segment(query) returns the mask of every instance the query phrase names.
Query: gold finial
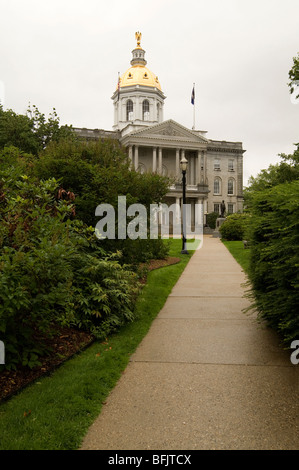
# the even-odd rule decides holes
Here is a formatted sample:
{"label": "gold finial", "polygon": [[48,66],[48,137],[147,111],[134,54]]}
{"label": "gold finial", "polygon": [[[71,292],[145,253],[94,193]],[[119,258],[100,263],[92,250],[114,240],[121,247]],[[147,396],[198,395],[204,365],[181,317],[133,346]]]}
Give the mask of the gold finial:
{"label": "gold finial", "polygon": [[137,47],[140,47],[140,45],[142,34],[140,32],[136,32],[135,34],[135,38],[137,42]]}

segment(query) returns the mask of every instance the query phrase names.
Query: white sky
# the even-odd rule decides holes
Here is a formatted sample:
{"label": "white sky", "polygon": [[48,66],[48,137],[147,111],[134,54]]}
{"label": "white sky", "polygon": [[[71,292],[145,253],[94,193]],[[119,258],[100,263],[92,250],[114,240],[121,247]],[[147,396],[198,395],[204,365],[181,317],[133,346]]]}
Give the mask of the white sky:
{"label": "white sky", "polygon": [[146,51],[147,66],[157,75],[165,94],[164,119],[172,119],[189,128],[193,126],[193,109],[190,100],[193,82],[196,88],[196,128],[208,131],[207,137],[218,140],[241,141],[246,152],[244,156],[244,185],[251,174],[255,176],[260,170],[280,161],[279,153],[294,153],[294,143],[299,142],[299,103],[291,99],[288,87],[288,73],[299,50],[299,0],[150,0],[111,1],[90,0],[0,0],[0,97],[5,109],[12,109],[18,113],[25,113],[29,103],[34,104],[47,116],[55,106],[62,124],[71,124],[75,127],[97,128],[111,130],[113,123],[113,106],[111,98],[117,83],[118,72],[123,73],[129,68],[132,49],[136,46],[135,31],[142,31],[142,46]]}

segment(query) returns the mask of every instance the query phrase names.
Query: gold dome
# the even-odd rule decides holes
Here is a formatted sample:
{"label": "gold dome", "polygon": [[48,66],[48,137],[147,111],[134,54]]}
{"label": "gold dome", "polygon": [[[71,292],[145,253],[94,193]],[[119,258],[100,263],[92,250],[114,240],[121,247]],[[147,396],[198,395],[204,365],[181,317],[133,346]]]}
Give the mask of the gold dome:
{"label": "gold dome", "polygon": [[122,76],[119,80],[118,87],[120,88],[139,85],[151,87],[155,87],[161,91],[161,86],[156,75],[151,72],[146,66],[147,62],[145,59],[145,50],[140,46],[142,34],[139,32],[135,32],[135,38],[137,41],[137,45],[132,52],[131,66]]}
{"label": "gold dome", "polygon": [[155,87],[161,91],[161,86],[156,75],[151,72],[146,66],[136,65],[131,67],[124,73],[120,79],[120,88],[130,86],[143,85],[141,86]]}

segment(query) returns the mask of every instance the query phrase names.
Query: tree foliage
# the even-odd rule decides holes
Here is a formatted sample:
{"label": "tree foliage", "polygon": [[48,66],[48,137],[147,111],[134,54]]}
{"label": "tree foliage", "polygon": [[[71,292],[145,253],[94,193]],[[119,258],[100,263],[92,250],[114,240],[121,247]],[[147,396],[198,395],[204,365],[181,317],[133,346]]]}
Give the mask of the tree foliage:
{"label": "tree foliage", "polygon": [[120,253],[107,254],[96,238],[93,230],[74,217],[74,199],[71,193],[67,192],[69,197],[63,199],[61,189],[55,179],[39,180],[25,174],[23,162],[12,164],[12,160],[18,155],[15,148],[7,149],[0,156],[0,291],[0,333],[6,349],[6,367],[14,367],[19,364],[27,365],[33,367],[38,364],[38,357],[46,352],[47,338],[55,333],[58,325],[74,325],[92,332],[96,337],[101,338],[133,318],[134,303],[138,287],[136,275],[127,268],[119,264]]}
{"label": "tree foliage", "polygon": [[[290,91],[291,95],[292,94],[296,91],[294,90],[299,87],[299,52],[296,57],[293,58],[293,65],[289,72],[289,80],[290,80],[288,84]],[[299,97],[299,91],[298,94],[296,96],[297,100]]]}
{"label": "tree foliage", "polygon": [[299,318],[298,314],[299,296],[299,179],[293,181],[277,185],[263,191],[256,192],[252,200],[250,279],[253,287],[255,301],[254,305],[257,309],[261,318],[265,319],[268,323],[280,333],[284,341],[289,345],[291,341],[299,336]]}
{"label": "tree foliage", "polygon": [[299,293],[299,145],[292,155],[281,154],[282,162],[275,166],[270,166],[269,170],[263,170],[256,178],[251,178],[251,185],[246,191],[246,201],[250,211],[250,240],[251,250],[250,271],[249,275],[253,290],[254,306],[259,313],[260,317],[264,319],[281,334],[282,339],[289,345],[291,341],[299,336],[299,319],[298,315]]}
{"label": "tree foliage", "polygon": [[95,208],[102,203],[108,203],[117,208],[118,195],[126,195],[128,205],[137,202],[144,204],[148,208],[151,203],[160,203],[168,189],[169,180],[159,175],[141,174],[131,169],[126,154],[116,141],[83,142],[77,139],[69,126],[61,127],[55,109],[48,119],[34,106],[26,115],[19,115],[11,110],[5,111],[0,106],[0,336],[5,345],[6,367],[28,366],[33,367],[38,364],[39,357],[47,352],[47,339],[58,332],[59,325],[72,326],[90,331],[97,338],[101,339],[134,318],[134,307],[139,288],[138,275],[131,269],[149,258],[167,256],[167,247],[159,240],[125,240],[99,241],[95,235]]}
{"label": "tree foliage", "polygon": [[58,141],[63,138],[76,138],[72,130],[71,126],[60,126],[60,120],[54,107],[47,120],[43,113],[41,113],[35,105],[29,107],[25,115],[16,113],[11,109],[4,111],[0,103],[0,150],[7,146],[14,146],[18,148],[22,151],[36,155],[51,141]]}
{"label": "tree foliage", "polygon": [[[98,219],[95,215],[95,208],[102,203],[112,205],[116,211],[116,228],[117,226],[118,196],[126,196],[127,206],[136,203],[144,205],[149,215],[150,204],[161,203],[169,187],[169,178],[156,174],[148,173],[142,174],[131,169],[128,157],[123,148],[116,141],[102,140],[88,142],[84,141],[62,140],[58,142],[51,142],[40,155],[34,166],[36,175],[43,180],[53,176],[66,188],[76,194],[76,214],[83,222],[90,226],[95,227]],[[147,259],[166,255],[164,243],[160,240],[132,240],[127,238],[123,240],[104,240],[100,243],[109,251],[121,251],[123,255],[123,262],[136,264]]]}
{"label": "tree foliage", "polygon": [[243,240],[246,236],[246,231],[248,224],[250,215],[247,213],[236,213],[228,216],[222,225],[220,226],[219,230],[223,239],[231,241],[233,240],[237,241]]}
{"label": "tree foliage", "polygon": [[299,179],[299,144],[296,144],[296,148],[293,154],[288,155],[284,154],[280,154],[281,162],[275,165],[270,165],[268,169],[263,170],[255,177],[251,177],[249,180],[249,186],[244,189],[244,196],[245,206],[250,209],[252,202],[252,198],[255,193],[272,188],[277,185],[293,181]]}

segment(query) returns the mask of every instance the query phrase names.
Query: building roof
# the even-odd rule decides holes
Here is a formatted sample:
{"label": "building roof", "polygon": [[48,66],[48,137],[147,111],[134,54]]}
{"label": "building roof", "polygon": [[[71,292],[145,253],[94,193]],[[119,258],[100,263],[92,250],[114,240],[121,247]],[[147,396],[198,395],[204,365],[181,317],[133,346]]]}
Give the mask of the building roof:
{"label": "building roof", "polygon": [[125,72],[120,79],[120,88],[129,86],[133,86],[140,85],[157,88],[162,91],[159,81],[157,76],[145,66],[141,65],[134,65]]}

